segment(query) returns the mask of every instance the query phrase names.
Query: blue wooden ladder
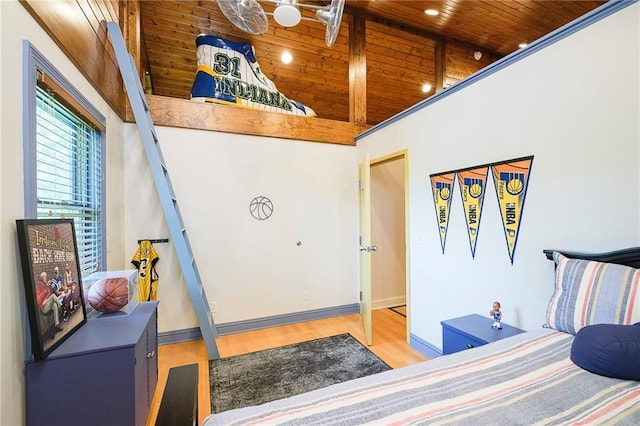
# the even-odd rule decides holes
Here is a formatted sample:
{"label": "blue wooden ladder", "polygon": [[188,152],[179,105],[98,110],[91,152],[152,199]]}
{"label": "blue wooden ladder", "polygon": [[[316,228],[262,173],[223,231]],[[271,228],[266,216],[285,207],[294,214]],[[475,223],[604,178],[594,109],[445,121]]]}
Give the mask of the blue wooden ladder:
{"label": "blue wooden ladder", "polygon": [[115,52],[117,61],[148,161],[170,233],[199,324],[202,337],[206,345],[210,360],[220,358],[215,339],[217,334],[207,299],[188,238],[166,167],[143,89],[132,56],[127,52],[119,25],[114,22],[107,22],[108,34]]}

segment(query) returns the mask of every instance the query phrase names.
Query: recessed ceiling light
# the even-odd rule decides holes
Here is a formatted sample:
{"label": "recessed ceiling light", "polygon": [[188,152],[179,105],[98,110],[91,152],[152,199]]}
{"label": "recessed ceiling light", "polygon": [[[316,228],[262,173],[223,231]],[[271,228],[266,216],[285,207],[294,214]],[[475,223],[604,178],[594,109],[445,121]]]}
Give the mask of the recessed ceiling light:
{"label": "recessed ceiling light", "polygon": [[291,53],[287,51],[284,51],[281,56],[281,60],[284,64],[288,64],[291,63],[293,58],[292,57]]}
{"label": "recessed ceiling light", "polygon": [[521,43],[517,46],[520,48],[523,48],[529,45],[527,44],[529,43]]}
{"label": "recessed ceiling light", "polygon": [[431,9],[427,9],[423,11],[425,12],[424,13],[430,16],[435,16],[439,15],[439,12],[437,10]]}
{"label": "recessed ceiling light", "polygon": [[430,84],[426,83],[422,85],[422,92],[425,93],[429,92],[432,88],[432,86]]}

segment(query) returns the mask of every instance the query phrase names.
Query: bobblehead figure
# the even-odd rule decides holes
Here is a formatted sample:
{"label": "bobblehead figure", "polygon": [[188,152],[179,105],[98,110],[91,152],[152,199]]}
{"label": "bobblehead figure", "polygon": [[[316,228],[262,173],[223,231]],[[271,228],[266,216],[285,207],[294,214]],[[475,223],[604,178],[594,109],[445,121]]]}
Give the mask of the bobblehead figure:
{"label": "bobblehead figure", "polygon": [[489,314],[494,320],[494,324],[493,322],[492,328],[497,329],[502,329],[501,322],[502,313],[501,312],[501,304],[497,301],[496,300],[493,304],[493,308],[490,312]]}

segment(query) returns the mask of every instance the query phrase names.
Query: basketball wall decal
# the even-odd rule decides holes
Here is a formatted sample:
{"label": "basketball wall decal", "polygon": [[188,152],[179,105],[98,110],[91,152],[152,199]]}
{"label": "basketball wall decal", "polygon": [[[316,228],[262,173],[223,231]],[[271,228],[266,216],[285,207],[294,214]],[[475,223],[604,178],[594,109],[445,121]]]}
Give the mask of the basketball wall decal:
{"label": "basketball wall decal", "polygon": [[255,219],[260,220],[264,220],[269,218],[273,212],[273,203],[266,197],[262,196],[258,196],[251,200],[249,209],[251,214]]}
{"label": "basketball wall decal", "polygon": [[128,302],[128,280],[122,276],[115,278],[104,278],[97,281],[89,288],[87,295],[87,300],[92,307],[98,311],[105,313],[111,313],[116,312],[123,308]]}

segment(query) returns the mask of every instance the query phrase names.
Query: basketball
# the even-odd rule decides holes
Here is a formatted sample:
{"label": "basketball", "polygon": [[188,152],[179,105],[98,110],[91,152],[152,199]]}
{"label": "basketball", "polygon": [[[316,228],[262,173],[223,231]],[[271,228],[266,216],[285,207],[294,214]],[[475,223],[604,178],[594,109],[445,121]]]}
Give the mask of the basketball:
{"label": "basketball", "polygon": [[522,190],[523,189],[523,185],[522,181],[516,178],[514,178],[509,181],[507,185],[507,190],[510,194],[515,195],[519,194]]}
{"label": "basketball", "polygon": [[449,187],[443,187],[440,191],[440,195],[441,199],[446,200],[451,196],[449,195],[451,195]]}
{"label": "basketball", "polygon": [[105,313],[109,313],[116,312],[124,307],[128,302],[128,280],[122,276],[117,278],[104,278],[95,282],[88,290],[87,300],[92,307],[98,311]]}
{"label": "basketball", "polygon": [[477,198],[481,196],[482,194],[482,187],[480,184],[476,183],[474,183],[469,189],[469,193],[473,198]]}

